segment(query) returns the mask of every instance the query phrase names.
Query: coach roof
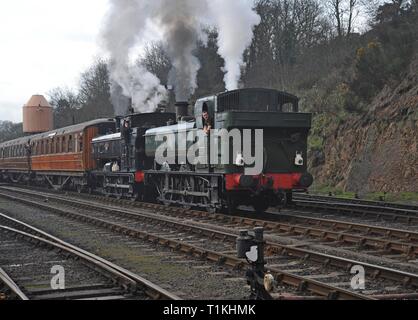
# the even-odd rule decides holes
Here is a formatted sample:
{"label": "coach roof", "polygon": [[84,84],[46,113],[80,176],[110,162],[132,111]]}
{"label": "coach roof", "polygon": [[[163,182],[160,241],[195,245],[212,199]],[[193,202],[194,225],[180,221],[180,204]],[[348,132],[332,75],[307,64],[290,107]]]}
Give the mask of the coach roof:
{"label": "coach roof", "polygon": [[103,123],[109,123],[114,122],[114,119],[99,119],[86,122],[75,125],[66,127],[35,135],[29,136],[24,137],[9,141],[0,143],[0,148],[16,145],[26,144],[30,141],[36,141],[50,137],[60,136],[62,135],[76,133],[80,132],[89,127]]}

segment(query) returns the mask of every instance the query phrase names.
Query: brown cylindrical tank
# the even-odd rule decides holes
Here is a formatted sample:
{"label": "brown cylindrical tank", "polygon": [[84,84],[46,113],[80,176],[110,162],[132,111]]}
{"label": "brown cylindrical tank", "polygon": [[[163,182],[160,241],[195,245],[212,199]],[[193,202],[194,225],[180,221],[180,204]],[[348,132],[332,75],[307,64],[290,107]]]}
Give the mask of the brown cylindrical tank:
{"label": "brown cylindrical tank", "polygon": [[24,133],[40,133],[49,131],[53,130],[53,109],[44,96],[40,95],[34,95],[23,108],[23,129]]}

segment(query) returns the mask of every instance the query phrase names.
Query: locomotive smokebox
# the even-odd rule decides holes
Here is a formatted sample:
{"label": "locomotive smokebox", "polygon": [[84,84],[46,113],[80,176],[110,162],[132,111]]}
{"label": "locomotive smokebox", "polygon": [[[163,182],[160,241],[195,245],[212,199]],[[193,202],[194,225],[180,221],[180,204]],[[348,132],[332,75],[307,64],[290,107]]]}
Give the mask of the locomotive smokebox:
{"label": "locomotive smokebox", "polygon": [[176,108],[176,112],[177,120],[180,121],[183,117],[187,117],[188,115],[188,109],[189,103],[187,102],[176,102],[175,106]]}
{"label": "locomotive smokebox", "polygon": [[41,133],[46,132],[53,130],[54,125],[53,120],[53,109],[44,96],[40,95],[35,95],[31,97],[31,98],[23,108],[23,129],[24,133],[31,134]]}

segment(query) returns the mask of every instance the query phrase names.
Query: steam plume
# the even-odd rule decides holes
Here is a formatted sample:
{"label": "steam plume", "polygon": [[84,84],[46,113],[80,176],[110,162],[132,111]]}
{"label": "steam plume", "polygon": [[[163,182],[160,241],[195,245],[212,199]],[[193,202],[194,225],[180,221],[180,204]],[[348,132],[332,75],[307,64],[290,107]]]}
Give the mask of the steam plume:
{"label": "steam plume", "polygon": [[246,48],[250,45],[253,38],[253,28],[260,23],[261,19],[253,9],[254,0],[208,0],[208,4],[212,13],[212,15],[219,32],[218,44],[219,48],[218,53],[225,59],[225,68],[226,72],[225,79],[225,83],[227,90],[233,90],[238,88],[238,83],[241,76],[241,67],[243,63],[243,54]]}
{"label": "steam plume", "polygon": [[160,1],[156,14],[155,20],[163,32],[163,38],[167,40],[163,42],[165,50],[172,63],[173,67],[169,75],[169,84],[174,86],[176,94],[177,101],[187,101],[194,92],[197,86],[197,74],[200,67],[200,63],[194,53],[197,48],[197,43],[199,39],[203,39],[202,24],[205,19],[202,14],[207,11],[206,1],[202,0],[165,0]]}
{"label": "steam plume", "polygon": [[147,1],[125,0],[110,0],[110,10],[107,17],[105,27],[102,33],[103,43],[104,46],[110,54],[110,74],[112,85],[112,101],[117,115],[122,115],[126,114],[128,97],[133,99],[134,108],[139,112],[144,112],[153,111],[157,103],[165,97],[165,90],[156,76],[150,73],[141,66],[130,63],[130,52],[137,43],[143,36],[145,30],[149,5]]}
{"label": "steam plume", "polygon": [[[138,111],[148,111],[164,98],[165,90],[156,77],[148,72],[141,66],[131,67],[129,60],[130,51],[138,44],[143,44],[151,37],[150,25],[157,27],[161,33],[158,40],[162,40],[164,48],[172,63],[173,67],[169,75],[169,84],[174,86],[177,100],[181,101],[189,99],[197,87],[197,73],[200,68],[200,63],[194,54],[198,40],[205,41],[204,27],[210,24],[214,25],[219,31],[219,54],[224,58],[226,74],[225,79],[226,87],[230,90],[237,88],[240,77],[244,50],[251,42],[253,35],[253,28],[261,20],[252,8],[254,0],[111,0],[111,5],[103,34],[104,44],[111,56],[111,78],[115,84],[112,93],[116,96],[121,87],[124,95],[132,96]],[[122,100],[115,98],[116,103]]]}

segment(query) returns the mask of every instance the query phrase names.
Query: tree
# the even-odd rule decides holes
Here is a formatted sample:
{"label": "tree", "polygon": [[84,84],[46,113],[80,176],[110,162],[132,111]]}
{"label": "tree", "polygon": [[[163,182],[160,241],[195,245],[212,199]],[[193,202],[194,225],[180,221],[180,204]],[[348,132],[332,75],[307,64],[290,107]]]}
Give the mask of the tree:
{"label": "tree", "polygon": [[379,7],[376,14],[375,20],[376,22],[382,24],[380,23],[390,22],[395,20],[398,18],[409,9],[410,2],[406,0],[392,0],[392,2],[390,3],[386,3]]}
{"label": "tree", "polygon": [[109,70],[106,61],[98,58],[90,68],[81,75],[79,94],[79,100],[82,107],[81,112],[81,120],[84,121],[106,117],[110,117],[114,116],[114,110],[111,102]]}
{"label": "tree", "polygon": [[195,97],[200,97],[218,92],[222,92],[225,91],[224,74],[223,68],[225,63],[223,58],[218,53],[218,32],[214,29],[207,29],[205,31],[207,35],[207,43],[205,44],[201,42],[198,44],[198,48],[196,54],[201,64],[200,70],[198,71],[197,80],[198,87],[195,93]]}
{"label": "tree", "polygon": [[76,121],[78,111],[81,107],[79,98],[77,93],[67,88],[59,88],[59,87],[52,90],[48,93],[49,99],[50,104],[54,107],[54,122],[56,128],[60,128],[74,124]]}
{"label": "tree", "polygon": [[144,66],[147,70],[153,74],[158,77],[163,85],[168,85],[168,75],[172,67],[171,61],[168,56],[164,50],[163,44],[160,42],[154,42],[145,46],[144,53],[138,60],[137,64],[138,63]]}
{"label": "tree", "polygon": [[355,21],[359,14],[361,9],[361,2],[358,0],[327,0],[327,6],[333,18],[334,24],[337,34],[340,39],[344,37],[350,37],[354,30]]}
{"label": "tree", "polygon": [[290,88],[293,76],[293,69],[298,63],[299,57],[307,50],[329,39],[329,28],[321,7],[318,1],[314,0],[258,0],[256,9],[261,18],[261,23],[254,29],[254,38],[251,46],[247,51],[245,56],[246,66],[244,77],[244,83],[248,86],[264,86],[285,89]]}
{"label": "tree", "polygon": [[12,122],[8,121],[0,121],[0,143],[3,142],[15,139],[23,136],[23,128],[22,123],[16,124]]}

